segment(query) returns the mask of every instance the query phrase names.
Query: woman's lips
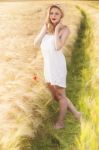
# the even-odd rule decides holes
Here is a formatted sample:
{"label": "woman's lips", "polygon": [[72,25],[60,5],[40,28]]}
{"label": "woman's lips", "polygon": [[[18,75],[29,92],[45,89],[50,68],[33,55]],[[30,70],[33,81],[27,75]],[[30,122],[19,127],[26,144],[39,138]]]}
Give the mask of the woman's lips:
{"label": "woman's lips", "polygon": [[56,19],[55,18],[51,19],[55,21]]}

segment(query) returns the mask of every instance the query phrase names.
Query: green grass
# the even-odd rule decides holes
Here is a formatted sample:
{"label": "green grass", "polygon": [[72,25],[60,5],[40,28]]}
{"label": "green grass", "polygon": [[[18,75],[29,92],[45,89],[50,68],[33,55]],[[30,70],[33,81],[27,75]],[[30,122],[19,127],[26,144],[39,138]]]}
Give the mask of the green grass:
{"label": "green grass", "polygon": [[[92,24],[89,18],[85,12],[79,8],[80,11],[82,15],[82,18],[80,26],[78,32],[78,36],[74,45],[74,47],[71,62],[72,63],[68,64],[67,88],[66,92],[68,97],[69,97],[75,106],[84,113],[84,118],[81,123],[77,122],[70,113],[67,113],[67,115],[65,121],[66,126],[65,129],[55,130],[52,125],[53,124],[58,113],[58,105],[57,103],[53,101],[48,108],[49,114],[48,118],[47,119],[43,121],[43,125],[41,126],[40,127],[37,133],[37,135],[33,141],[32,149],[35,150],[78,150],[97,150],[93,148],[96,143],[93,140],[93,145],[91,144],[90,146],[90,136],[88,140],[89,131],[95,134],[96,130],[88,130],[88,128],[93,124],[89,121],[93,119],[89,116],[91,112],[91,110],[89,106],[89,100],[92,96],[94,94],[93,91],[90,80],[91,80],[92,76],[92,71],[93,71],[90,64],[90,53],[92,49],[91,45],[92,35],[92,31],[91,26]],[[86,142],[87,143],[87,147],[86,144]]]}
{"label": "green grass", "polygon": [[[82,82],[82,86],[79,93],[80,100],[79,103],[80,108],[84,113],[84,117],[81,123],[81,132],[79,136],[78,138],[77,136],[77,146],[76,150],[98,150],[99,148],[99,143],[98,145],[99,137],[99,129],[98,125],[99,121],[99,96],[97,86],[97,82],[95,78],[95,74],[97,67],[97,66],[93,60],[94,59],[95,59],[94,55],[96,55],[95,53],[93,39],[94,39],[92,31],[93,24],[91,21],[89,16],[83,11],[82,12],[83,17],[84,15],[84,20],[81,22],[86,22],[85,27],[87,30],[87,32],[85,32],[85,37],[82,42],[83,42],[84,47],[83,54],[85,54],[85,57],[82,59],[80,59],[83,63],[84,66],[82,66],[81,73],[82,77],[81,80],[82,78],[81,84]],[[75,64],[75,60],[74,58],[74,62]],[[96,82],[93,82],[94,81]]]}
{"label": "green grass", "polygon": [[[78,37],[74,45],[74,47],[72,55],[72,60],[70,64],[69,66],[68,64],[68,69],[70,73],[69,72],[68,79],[68,88],[67,92],[70,98],[73,99],[74,103],[81,109],[82,106],[80,107],[79,103],[84,100],[80,99],[84,97],[82,96],[89,94],[91,86],[92,85],[87,85],[87,83],[91,78],[90,58],[89,54],[91,51],[91,46],[92,32],[90,27],[90,23],[91,23],[87,15],[84,11],[80,9],[82,16],[81,24],[80,27],[78,31]],[[85,108],[81,110],[84,111],[85,114]],[[87,89],[87,93],[86,91]],[[87,116],[87,113],[86,114]]]}

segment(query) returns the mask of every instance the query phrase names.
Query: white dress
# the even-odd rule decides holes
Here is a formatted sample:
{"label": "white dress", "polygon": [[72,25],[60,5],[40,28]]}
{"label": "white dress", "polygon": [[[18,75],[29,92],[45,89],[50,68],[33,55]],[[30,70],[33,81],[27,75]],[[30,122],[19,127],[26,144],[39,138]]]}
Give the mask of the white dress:
{"label": "white dress", "polygon": [[53,34],[46,34],[43,38],[41,42],[41,46],[40,44],[42,54],[44,59],[44,72],[45,82],[50,82],[52,86],[53,85],[58,85],[58,86],[66,88],[66,83],[67,69],[66,60],[64,55],[62,51],[63,50],[56,50],[55,45],[55,35]]}

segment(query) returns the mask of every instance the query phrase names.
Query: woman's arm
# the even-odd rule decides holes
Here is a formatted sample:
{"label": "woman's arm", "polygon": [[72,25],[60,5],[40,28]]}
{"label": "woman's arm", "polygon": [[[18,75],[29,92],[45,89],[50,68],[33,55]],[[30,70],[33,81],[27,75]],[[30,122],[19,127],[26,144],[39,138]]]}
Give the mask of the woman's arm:
{"label": "woman's arm", "polygon": [[33,43],[34,47],[39,46],[42,40],[42,39],[46,33],[47,30],[46,25],[45,23],[41,29],[40,33],[35,37],[37,38],[35,38]]}
{"label": "woman's arm", "polygon": [[58,27],[55,28],[55,44],[56,50],[60,50],[64,45],[68,36],[70,33],[70,32],[69,28],[65,27],[63,32],[62,33],[60,38],[59,31],[59,30],[62,25],[60,24],[56,26]]}

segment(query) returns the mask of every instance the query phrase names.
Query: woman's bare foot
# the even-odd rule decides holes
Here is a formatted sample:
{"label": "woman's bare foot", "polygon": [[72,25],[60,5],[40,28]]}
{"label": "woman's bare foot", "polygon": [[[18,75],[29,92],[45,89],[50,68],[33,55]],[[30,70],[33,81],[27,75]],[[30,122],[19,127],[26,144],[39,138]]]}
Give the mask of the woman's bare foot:
{"label": "woman's bare foot", "polygon": [[76,119],[80,121],[81,121],[82,116],[82,112],[80,112],[78,111],[75,116]]}
{"label": "woman's bare foot", "polygon": [[59,121],[55,123],[54,127],[55,129],[59,129],[64,128],[64,123],[63,122],[59,122]]}

